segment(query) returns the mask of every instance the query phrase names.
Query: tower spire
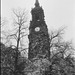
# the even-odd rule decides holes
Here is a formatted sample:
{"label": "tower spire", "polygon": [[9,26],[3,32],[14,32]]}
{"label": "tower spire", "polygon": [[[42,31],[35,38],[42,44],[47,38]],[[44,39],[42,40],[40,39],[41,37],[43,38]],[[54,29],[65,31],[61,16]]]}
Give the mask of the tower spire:
{"label": "tower spire", "polygon": [[36,7],[39,6],[39,2],[40,1],[36,0],[35,5]]}

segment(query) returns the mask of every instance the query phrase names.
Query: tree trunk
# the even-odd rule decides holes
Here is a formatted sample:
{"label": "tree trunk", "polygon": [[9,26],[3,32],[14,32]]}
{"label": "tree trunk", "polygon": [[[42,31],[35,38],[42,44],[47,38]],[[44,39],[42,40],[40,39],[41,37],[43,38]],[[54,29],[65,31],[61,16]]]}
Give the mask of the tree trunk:
{"label": "tree trunk", "polygon": [[17,75],[18,73],[17,74],[18,70],[18,53],[19,55],[18,50],[19,46],[20,34],[20,29],[21,27],[19,25],[19,31],[17,43],[16,53],[15,58],[15,70],[13,71],[15,71],[14,75]]}

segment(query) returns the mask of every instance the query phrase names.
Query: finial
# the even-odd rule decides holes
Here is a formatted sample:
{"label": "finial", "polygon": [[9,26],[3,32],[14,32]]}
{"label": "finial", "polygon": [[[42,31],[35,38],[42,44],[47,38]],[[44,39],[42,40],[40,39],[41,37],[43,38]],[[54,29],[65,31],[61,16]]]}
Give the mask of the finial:
{"label": "finial", "polygon": [[35,5],[36,7],[39,6],[39,2],[40,1],[36,0]]}

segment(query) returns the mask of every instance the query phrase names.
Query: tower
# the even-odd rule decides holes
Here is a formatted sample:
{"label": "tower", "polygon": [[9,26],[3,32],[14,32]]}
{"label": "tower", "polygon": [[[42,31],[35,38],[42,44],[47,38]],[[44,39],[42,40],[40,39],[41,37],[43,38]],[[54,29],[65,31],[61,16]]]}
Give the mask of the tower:
{"label": "tower", "polygon": [[31,59],[35,58],[37,55],[46,55],[44,56],[49,57],[50,53],[50,45],[49,40],[48,29],[44,19],[44,12],[42,8],[42,6],[41,8],[38,0],[36,0],[35,5],[35,7],[31,10],[32,20],[31,22],[30,20],[29,34],[28,39],[29,37],[29,45],[28,58]]}

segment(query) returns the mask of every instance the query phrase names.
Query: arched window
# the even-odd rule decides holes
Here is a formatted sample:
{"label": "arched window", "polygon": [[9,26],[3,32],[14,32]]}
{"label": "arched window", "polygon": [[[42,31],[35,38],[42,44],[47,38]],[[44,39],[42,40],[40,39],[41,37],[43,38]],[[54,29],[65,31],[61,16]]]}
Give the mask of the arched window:
{"label": "arched window", "polygon": [[40,15],[36,14],[35,19],[38,20],[39,20],[39,16]]}

